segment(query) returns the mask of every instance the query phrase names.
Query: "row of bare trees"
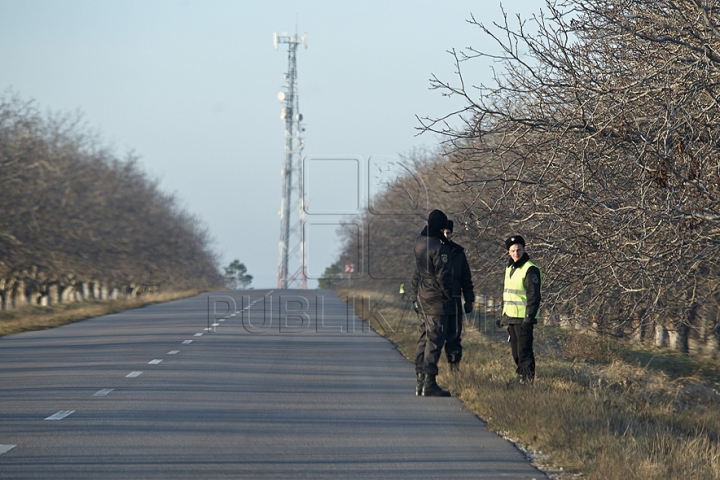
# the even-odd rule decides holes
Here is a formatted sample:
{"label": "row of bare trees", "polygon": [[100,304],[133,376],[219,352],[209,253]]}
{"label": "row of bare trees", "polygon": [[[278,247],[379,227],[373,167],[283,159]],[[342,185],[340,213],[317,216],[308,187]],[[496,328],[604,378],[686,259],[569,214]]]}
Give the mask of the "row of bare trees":
{"label": "row of bare trees", "polygon": [[[451,178],[450,164],[441,151],[416,150],[398,159],[394,166],[399,173],[387,181],[383,190],[371,200],[371,204],[364,214],[346,222],[339,232],[344,243],[339,260],[327,269],[320,285],[340,284],[341,280],[348,278],[343,272],[343,266],[349,263],[356,267],[350,278],[351,286],[383,291],[396,296],[402,283],[408,290],[415,267],[413,248],[415,240],[425,226],[428,212],[436,208],[443,210],[455,222],[454,239],[465,248],[474,276],[475,291],[482,297],[494,297],[498,303],[501,296],[505,253],[502,247],[504,236],[500,239],[485,235],[478,235],[474,224],[467,222],[465,201],[472,198],[467,187],[448,185]],[[499,235],[507,235],[504,230]]]}
{"label": "row of bare trees", "polygon": [[[506,22],[487,26],[473,18],[469,20],[496,49],[453,51],[459,76],[451,81],[435,78],[431,85],[446,95],[463,99],[464,107],[441,118],[422,118],[422,129],[444,136],[443,152],[434,169],[445,184],[442,190],[462,204],[449,211],[470,228],[465,244],[472,244],[477,268],[484,269],[481,259],[494,259],[502,248],[501,240],[509,233],[522,233],[528,241],[528,249],[544,270],[544,311],[548,317],[591,327],[601,333],[663,344],[667,342],[687,353],[691,336],[711,350],[717,350],[720,331],[718,322],[720,215],[720,2],[708,0],[565,0],[549,3],[530,20],[504,18]],[[474,85],[462,75],[467,62],[490,64],[495,72],[493,85]],[[444,198],[431,191],[432,208],[442,207]]]}
{"label": "row of bare trees", "polygon": [[197,219],[180,208],[173,196],[165,194],[138,166],[134,157],[119,159],[101,144],[96,135],[91,135],[76,116],[40,113],[32,101],[26,101],[11,92],[0,97],[0,299],[3,310],[23,304],[42,304],[90,298],[108,298],[164,289],[199,287],[222,284],[215,254],[211,251],[208,233]]}

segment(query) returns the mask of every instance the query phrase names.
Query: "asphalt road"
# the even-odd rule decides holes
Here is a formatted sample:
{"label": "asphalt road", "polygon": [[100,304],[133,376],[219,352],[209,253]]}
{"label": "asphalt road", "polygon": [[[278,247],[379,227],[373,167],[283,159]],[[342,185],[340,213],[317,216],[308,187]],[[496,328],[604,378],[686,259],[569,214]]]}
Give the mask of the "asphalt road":
{"label": "asphalt road", "polygon": [[185,478],[424,478],[545,479],[513,445],[492,433],[456,399],[414,397],[414,368],[390,343],[366,327],[332,291],[259,291],[219,292],[101,317],[50,330],[18,334],[0,339],[0,478],[104,479]]}

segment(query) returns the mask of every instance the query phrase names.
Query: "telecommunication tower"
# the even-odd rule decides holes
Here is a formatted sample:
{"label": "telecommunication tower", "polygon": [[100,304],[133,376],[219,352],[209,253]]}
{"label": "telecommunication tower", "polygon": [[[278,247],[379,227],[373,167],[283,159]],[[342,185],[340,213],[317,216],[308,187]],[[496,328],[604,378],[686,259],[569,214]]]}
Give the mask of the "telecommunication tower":
{"label": "telecommunication tower", "polygon": [[302,187],[302,156],[303,140],[300,133],[304,130],[301,126],[302,116],[299,111],[299,102],[297,84],[297,71],[296,52],[298,45],[302,43],[307,49],[307,33],[300,37],[296,34],[291,36],[274,34],[274,46],[276,50],[281,43],[288,44],[288,71],[285,75],[286,84],[285,91],[278,94],[278,98],[283,104],[281,116],[285,123],[285,154],[282,172],[283,184],[280,215],[281,225],[279,246],[278,279],[277,287],[282,289],[291,288],[307,289],[307,280],[304,262],[304,244],[303,240],[304,218],[304,211]]}

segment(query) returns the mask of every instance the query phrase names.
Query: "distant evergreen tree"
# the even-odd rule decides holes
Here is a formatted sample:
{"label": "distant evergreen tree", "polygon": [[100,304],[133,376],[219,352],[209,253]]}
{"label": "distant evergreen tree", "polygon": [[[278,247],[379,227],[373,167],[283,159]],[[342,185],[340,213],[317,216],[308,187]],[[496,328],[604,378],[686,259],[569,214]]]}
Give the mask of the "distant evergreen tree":
{"label": "distant evergreen tree", "polygon": [[235,290],[238,289],[247,289],[250,285],[253,279],[252,275],[247,274],[247,269],[245,265],[236,259],[227,267],[225,267],[225,279],[227,288]]}
{"label": "distant evergreen tree", "polygon": [[342,277],[341,272],[341,261],[339,260],[326,268],[322,276],[319,278],[318,283],[319,288],[324,289],[330,289],[341,281]]}

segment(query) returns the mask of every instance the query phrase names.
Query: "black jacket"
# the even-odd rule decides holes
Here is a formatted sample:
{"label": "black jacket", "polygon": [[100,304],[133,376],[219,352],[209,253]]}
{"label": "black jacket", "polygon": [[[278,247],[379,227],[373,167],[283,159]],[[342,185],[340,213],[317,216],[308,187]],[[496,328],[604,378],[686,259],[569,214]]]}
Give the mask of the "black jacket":
{"label": "black jacket", "polygon": [[414,248],[416,263],[416,273],[413,277],[411,287],[411,299],[418,302],[422,313],[429,315],[450,315],[454,311],[453,292],[453,271],[450,259],[451,253],[447,244],[448,240],[438,231],[430,230],[426,227],[417,238]]}
{"label": "black jacket", "polygon": [[453,295],[457,301],[461,296],[466,303],[474,304],[474,292],[470,268],[463,247],[449,240],[449,248],[451,252],[450,259],[453,271]]}
{"label": "black jacket", "polygon": [[[541,277],[539,269],[533,266],[528,269],[523,283],[526,293],[527,298],[526,313],[525,318],[519,318],[509,317],[503,313],[502,320],[502,325],[513,324],[520,324],[524,322],[534,324],[538,323],[536,317],[539,310],[540,300]],[[530,259],[526,251],[517,262],[513,262],[511,258],[508,261],[507,269],[511,269],[510,275],[512,276],[514,270],[523,266]]]}

